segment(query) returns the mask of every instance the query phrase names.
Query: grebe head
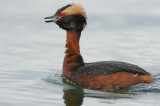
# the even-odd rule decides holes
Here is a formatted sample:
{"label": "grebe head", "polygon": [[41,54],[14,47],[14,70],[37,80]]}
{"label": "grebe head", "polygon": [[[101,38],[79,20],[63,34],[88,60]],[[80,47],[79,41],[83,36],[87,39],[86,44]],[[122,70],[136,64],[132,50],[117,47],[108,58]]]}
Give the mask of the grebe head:
{"label": "grebe head", "polygon": [[86,24],[86,14],[84,10],[80,5],[74,4],[69,4],[57,10],[57,12],[52,16],[44,18],[47,19],[51,19],[49,20],[44,22],[54,22],[61,28],[68,31],[69,30],[75,30],[73,31],[81,32],[84,28]]}

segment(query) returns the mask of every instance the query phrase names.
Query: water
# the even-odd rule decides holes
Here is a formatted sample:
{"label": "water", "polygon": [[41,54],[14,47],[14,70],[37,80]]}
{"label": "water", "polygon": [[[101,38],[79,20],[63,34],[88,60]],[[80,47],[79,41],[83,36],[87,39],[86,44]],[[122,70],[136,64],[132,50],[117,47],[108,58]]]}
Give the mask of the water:
{"label": "water", "polygon": [[[160,104],[159,97],[160,99],[160,75],[159,71],[160,57],[159,53],[160,49],[159,43],[160,41],[160,6],[159,8],[160,1],[156,0],[115,0],[110,1],[103,0],[99,2],[91,0],[76,0],[78,1],[70,0],[66,1],[58,0],[60,1],[46,0],[45,1],[39,0],[29,1],[21,0],[16,0],[12,1],[6,0],[2,0],[0,6],[0,14],[1,12],[0,20],[1,24],[0,25],[0,106],[65,106],[63,105],[72,106],[80,106],[78,105],[87,106],[96,105],[104,106],[108,105],[119,106],[137,105],[138,106],[159,106]],[[128,62],[136,64],[152,73],[155,77],[153,82],[149,84],[139,84],[122,90],[111,92],[103,92],[83,89],[63,79],[62,74],[62,64],[64,55],[65,35],[65,31],[61,30],[54,24],[48,24],[44,23],[44,17],[52,15],[57,9],[71,2],[78,2],[84,6],[88,15],[88,24],[81,36],[81,53],[85,61],[86,62],[90,62],[106,60],[115,60]]]}

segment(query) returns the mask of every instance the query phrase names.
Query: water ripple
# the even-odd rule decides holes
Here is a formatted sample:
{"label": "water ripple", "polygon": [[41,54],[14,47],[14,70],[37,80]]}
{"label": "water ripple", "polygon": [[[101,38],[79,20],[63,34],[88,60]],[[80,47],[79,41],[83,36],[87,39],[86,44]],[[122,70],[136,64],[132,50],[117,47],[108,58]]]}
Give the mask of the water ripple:
{"label": "water ripple", "polygon": [[64,75],[61,74],[52,74],[44,78],[41,79],[43,80],[50,83],[60,86],[65,87],[68,89],[72,88],[74,87],[69,85],[71,84],[67,84],[63,82],[67,80],[62,76]]}

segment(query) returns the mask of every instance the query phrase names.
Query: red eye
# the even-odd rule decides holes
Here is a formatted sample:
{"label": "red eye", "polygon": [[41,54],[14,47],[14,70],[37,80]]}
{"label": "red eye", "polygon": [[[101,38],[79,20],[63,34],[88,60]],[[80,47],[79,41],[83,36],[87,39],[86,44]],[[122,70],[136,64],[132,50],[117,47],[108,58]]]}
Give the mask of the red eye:
{"label": "red eye", "polygon": [[61,13],[63,14],[61,14],[59,15],[63,17],[67,15],[65,13]]}

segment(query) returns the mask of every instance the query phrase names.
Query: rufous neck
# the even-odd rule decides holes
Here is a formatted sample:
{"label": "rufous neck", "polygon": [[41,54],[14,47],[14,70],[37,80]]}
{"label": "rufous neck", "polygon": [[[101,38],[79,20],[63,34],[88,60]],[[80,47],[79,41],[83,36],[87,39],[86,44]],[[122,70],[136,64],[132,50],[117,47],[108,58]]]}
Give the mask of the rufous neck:
{"label": "rufous neck", "polygon": [[80,53],[80,49],[79,44],[80,33],[79,33],[75,31],[67,31],[67,36],[66,45],[66,49],[65,53],[66,53],[64,58],[63,67],[63,73],[67,76],[69,77],[70,73],[74,72],[78,67],[84,64],[83,61],[83,59]]}
{"label": "rufous neck", "polygon": [[67,35],[66,46],[67,50],[66,48],[66,53],[70,53],[76,55],[78,55],[80,51],[79,48],[79,43],[80,33],[79,33],[75,31],[67,31]]}

